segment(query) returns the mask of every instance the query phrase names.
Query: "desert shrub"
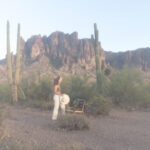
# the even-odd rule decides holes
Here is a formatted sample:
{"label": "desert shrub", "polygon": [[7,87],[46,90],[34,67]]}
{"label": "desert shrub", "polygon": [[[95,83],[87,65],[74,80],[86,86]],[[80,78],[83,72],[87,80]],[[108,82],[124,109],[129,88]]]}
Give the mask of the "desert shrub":
{"label": "desert shrub", "polygon": [[101,115],[108,115],[111,109],[112,104],[110,99],[101,95],[95,95],[92,100],[90,100],[87,104],[86,109],[86,113],[90,115],[96,116]]}
{"label": "desert shrub", "polygon": [[142,107],[143,104],[143,106],[146,104],[150,103],[150,99],[149,101],[150,95],[147,89],[147,86],[142,79],[142,76],[141,76],[139,71],[135,70],[133,70],[125,68],[118,73],[114,74],[111,78],[111,82],[109,88],[109,95],[112,99],[112,102],[116,105],[124,107]]}
{"label": "desert shrub", "polygon": [[88,99],[90,94],[91,96],[92,94],[92,84],[88,82],[88,77],[83,78],[78,76],[70,76],[72,77],[64,78],[62,84],[62,88],[63,92],[67,92],[70,96],[72,100],[73,100],[77,98]]}
{"label": "desert shrub", "polygon": [[11,90],[9,84],[6,82],[2,83],[0,85],[0,102],[9,102],[10,104],[11,100]]}
{"label": "desert shrub", "polygon": [[33,80],[23,80],[25,81],[21,84],[24,92],[26,96],[28,99],[37,100],[43,100],[47,101],[49,100],[49,96],[51,92],[52,94],[52,87],[51,80],[48,78],[44,77],[41,79],[37,82],[36,82]]}
{"label": "desert shrub", "polygon": [[[71,103],[70,103],[72,107],[75,107],[75,103],[73,102],[78,98],[87,100],[86,101],[86,109],[88,113],[88,114],[95,115],[100,115],[106,114],[109,112],[111,105],[108,104],[110,104],[110,100],[107,98],[106,91],[108,87],[106,85],[107,82],[105,80],[105,88],[103,85],[103,93],[100,94],[97,87],[97,84],[94,82],[89,81],[89,78],[87,77],[72,76],[68,78],[64,78],[62,85],[62,89],[63,89],[65,93],[67,91],[71,98]],[[94,104],[95,102],[96,104],[96,105]],[[99,96],[100,95],[102,96]]]}
{"label": "desert shrub", "polygon": [[[31,78],[32,79],[28,78],[28,79],[22,81],[21,86],[24,92],[25,97],[26,97],[24,101],[20,101],[26,103],[32,106],[39,107],[48,107],[48,105],[51,99],[52,99],[53,87],[53,86],[51,81],[52,80],[47,77],[42,77],[38,82]],[[20,100],[22,100],[21,98]]]}
{"label": "desert shrub", "polygon": [[137,94],[138,98],[138,103],[137,103],[139,108],[148,108],[149,110],[150,106],[150,86],[146,84],[141,84],[140,87],[139,86],[137,93],[138,91],[138,96]]}
{"label": "desert shrub", "polygon": [[59,118],[58,123],[58,127],[61,129],[70,130],[68,131],[77,130],[85,130],[89,129],[89,123],[85,117],[86,116],[80,115],[76,115],[66,114],[68,115],[63,115]]}
{"label": "desert shrub", "polygon": [[106,68],[104,71],[104,73],[107,77],[108,76],[111,74],[111,69],[110,68]]}
{"label": "desert shrub", "polygon": [[63,80],[62,84],[62,88],[63,92],[68,92],[66,93],[70,95],[72,101],[77,98],[84,99],[88,101],[92,100],[93,96],[97,94],[98,93],[96,85],[96,83],[94,82],[89,81],[89,78],[88,77],[72,76],[71,77],[65,78]]}

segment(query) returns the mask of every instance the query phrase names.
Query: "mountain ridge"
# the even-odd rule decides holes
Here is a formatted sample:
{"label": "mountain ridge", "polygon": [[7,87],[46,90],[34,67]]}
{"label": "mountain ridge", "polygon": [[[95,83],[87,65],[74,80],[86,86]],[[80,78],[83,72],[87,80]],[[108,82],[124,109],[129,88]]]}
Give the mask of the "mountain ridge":
{"label": "mountain ridge", "polygon": [[[74,32],[70,34],[64,34],[66,33],[59,31],[55,31],[57,32],[54,32],[48,36],[35,35],[31,36],[28,40],[24,41],[22,37],[20,41],[21,53],[21,58],[23,63],[27,66],[32,65],[32,63],[40,61],[40,60],[42,56],[46,56],[48,59],[50,64],[56,68],[57,69],[63,68],[67,68],[66,71],[69,70],[73,70],[74,66],[80,66],[83,70],[87,70],[92,71],[95,66],[95,56],[94,47],[91,39],[89,38],[79,39],[78,37],[78,33]],[[118,52],[105,51],[102,47],[100,42],[99,41],[99,45],[101,52],[100,56],[102,60],[106,62],[106,65],[108,65],[117,69],[121,69],[125,66],[133,67],[137,67],[143,70],[144,71],[149,71],[150,69],[150,48],[148,47],[144,48],[140,48],[132,51]],[[0,63],[3,64],[5,63],[5,60],[1,60]],[[13,57],[15,57],[14,54]]]}

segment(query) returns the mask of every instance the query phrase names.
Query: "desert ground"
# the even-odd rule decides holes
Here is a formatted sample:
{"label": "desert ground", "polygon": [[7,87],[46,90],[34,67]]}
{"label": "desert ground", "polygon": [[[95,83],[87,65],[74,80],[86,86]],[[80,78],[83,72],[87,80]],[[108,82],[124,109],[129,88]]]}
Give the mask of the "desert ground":
{"label": "desert ground", "polygon": [[66,131],[60,130],[55,127],[56,124],[57,123],[51,120],[51,116],[52,112],[50,111],[44,111],[37,109],[18,106],[4,106],[3,109],[3,121],[1,127],[3,130],[3,135],[1,141],[5,139],[10,139],[12,138],[20,141],[23,143],[33,143],[38,146],[39,145],[46,145],[52,148],[56,148],[61,149],[67,145],[75,144],[83,147],[88,150],[150,150],[150,112],[142,111],[134,111],[116,110],[112,110],[109,116],[103,117],[89,117],[88,119],[90,122],[90,130],[84,131]]}

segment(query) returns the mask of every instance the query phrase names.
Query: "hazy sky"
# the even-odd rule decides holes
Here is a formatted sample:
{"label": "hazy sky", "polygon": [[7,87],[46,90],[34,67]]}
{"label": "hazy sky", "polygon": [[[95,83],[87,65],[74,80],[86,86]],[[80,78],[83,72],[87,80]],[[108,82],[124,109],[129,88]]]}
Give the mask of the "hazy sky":
{"label": "hazy sky", "polygon": [[16,42],[17,22],[21,23],[21,34],[26,41],[31,35],[39,34],[44,35],[48,35],[55,31],[62,31],[66,33],[71,33],[77,31],[79,35],[79,38],[89,38],[93,32],[93,23],[97,22],[100,33],[100,40],[102,43],[102,47],[106,50],[116,51],[114,52],[120,51],[131,50],[142,47],[150,47],[150,0],[0,0],[0,58],[4,57],[6,53],[6,24],[7,18],[10,22],[11,40],[11,47],[12,51],[16,52]]}

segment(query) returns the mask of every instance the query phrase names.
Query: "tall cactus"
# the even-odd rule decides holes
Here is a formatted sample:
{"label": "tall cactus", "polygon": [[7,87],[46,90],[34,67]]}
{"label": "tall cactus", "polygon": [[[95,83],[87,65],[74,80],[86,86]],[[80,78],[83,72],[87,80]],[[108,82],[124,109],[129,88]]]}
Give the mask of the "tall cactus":
{"label": "tall cactus", "polygon": [[96,67],[96,71],[101,71],[101,65],[100,54],[100,50],[101,50],[99,46],[99,31],[98,31],[96,23],[94,25],[94,34],[95,38],[94,36],[95,40],[94,44],[95,48],[95,55]]}
{"label": "tall cactus", "polygon": [[7,23],[7,62],[8,76],[8,80],[10,85],[12,86],[13,82],[12,71],[12,64],[11,59],[10,46],[10,26],[8,20]]}
{"label": "tall cactus", "polygon": [[13,102],[16,103],[18,102],[18,88],[20,77],[20,24],[18,24],[18,28],[17,39],[17,48],[16,59],[16,63],[15,74],[13,88]]}
{"label": "tall cactus", "polygon": [[9,22],[7,22],[7,61],[8,71],[9,83],[12,91],[12,95],[13,103],[17,103],[18,101],[18,89],[20,77],[20,24],[18,24],[17,42],[17,46],[16,61],[15,74],[13,77],[12,69],[12,65],[10,51],[10,46],[9,31]]}
{"label": "tall cactus", "polygon": [[100,54],[101,52],[100,51],[101,49],[99,43],[99,31],[98,31],[96,23],[94,25],[94,37],[92,34],[91,39],[92,41],[94,46],[95,54],[95,58],[96,68],[96,72],[97,86],[99,91],[101,92],[102,88],[102,78],[103,74],[102,76],[101,65],[101,59]]}
{"label": "tall cactus", "polygon": [[15,78],[15,82],[18,86],[19,83],[20,77],[20,24],[18,24],[18,28],[17,39],[17,51],[16,64],[16,69]]}

